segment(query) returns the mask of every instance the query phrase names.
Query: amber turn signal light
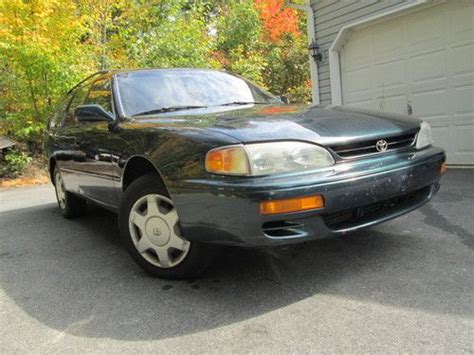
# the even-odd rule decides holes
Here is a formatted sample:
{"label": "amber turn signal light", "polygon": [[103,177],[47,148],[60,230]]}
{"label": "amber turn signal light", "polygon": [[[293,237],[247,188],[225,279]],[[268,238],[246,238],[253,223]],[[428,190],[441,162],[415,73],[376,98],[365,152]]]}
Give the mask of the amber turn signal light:
{"label": "amber turn signal light", "polygon": [[304,197],[287,199],[262,201],[260,204],[260,213],[264,215],[287,213],[319,209],[324,207],[324,200],[322,195],[314,195],[312,196],[306,196]]}
{"label": "amber turn signal light", "polygon": [[446,162],[443,162],[441,165],[440,169],[440,173],[442,176],[445,172],[446,174],[447,169],[447,165]]}
{"label": "amber turn signal light", "polygon": [[214,149],[208,152],[206,156],[205,165],[207,171],[212,173],[228,175],[249,175],[250,171],[247,155],[243,147],[241,146],[233,146]]}

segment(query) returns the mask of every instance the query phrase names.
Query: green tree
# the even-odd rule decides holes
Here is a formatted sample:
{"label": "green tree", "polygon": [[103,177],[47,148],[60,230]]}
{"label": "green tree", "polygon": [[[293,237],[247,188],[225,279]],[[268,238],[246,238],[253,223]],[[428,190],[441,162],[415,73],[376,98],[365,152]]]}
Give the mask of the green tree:
{"label": "green tree", "polygon": [[87,70],[87,65],[81,58],[81,52],[77,46],[82,29],[80,23],[74,13],[75,7],[70,1],[62,0],[51,2],[36,0],[25,2],[18,0],[6,0],[0,2],[0,89],[3,95],[0,104],[1,119],[0,124],[1,131],[15,138],[28,142],[33,146],[37,145],[46,120],[55,103],[61,95],[79,79],[81,71]]}
{"label": "green tree", "polygon": [[189,7],[189,2],[177,0],[155,1],[137,4],[130,8],[123,19],[123,24],[115,37],[115,43],[122,43],[129,64],[135,67],[215,67],[219,64],[210,57],[214,45],[212,39],[209,35],[206,20],[207,6],[198,4]]}
{"label": "green tree", "polygon": [[293,10],[283,6],[284,0],[29,0],[0,0],[0,134],[9,136],[21,142],[31,154],[39,151],[41,136],[53,108],[66,91],[84,77],[100,69],[147,67],[194,67],[223,68],[244,76],[277,94],[288,94],[293,102],[309,102],[309,73],[303,19]]}

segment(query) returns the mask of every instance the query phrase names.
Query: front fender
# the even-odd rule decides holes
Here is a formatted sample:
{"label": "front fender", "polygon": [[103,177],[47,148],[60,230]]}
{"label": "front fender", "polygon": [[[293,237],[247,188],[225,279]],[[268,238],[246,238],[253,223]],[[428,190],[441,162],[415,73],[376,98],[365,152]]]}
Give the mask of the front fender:
{"label": "front fender", "polygon": [[205,178],[208,174],[205,169],[204,162],[206,153],[215,147],[239,143],[236,139],[223,134],[200,128],[188,127],[177,127],[146,125],[129,123],[122,126],[123,130],[119,133],[127,144],[119,163],[123,169],[122,177],[126,169],[127,163],[133,158],[138,156],[150,161],[162,178],[172,196],[181,180]]}

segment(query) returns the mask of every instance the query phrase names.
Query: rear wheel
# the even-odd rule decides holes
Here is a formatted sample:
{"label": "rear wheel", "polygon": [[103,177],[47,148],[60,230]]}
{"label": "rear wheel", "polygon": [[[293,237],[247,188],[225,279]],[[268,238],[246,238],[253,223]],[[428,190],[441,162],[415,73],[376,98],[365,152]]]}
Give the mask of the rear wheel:
{"label": "rear wheel", "polygon": [[66,191],[63,179],[62,178],[61,173],[57,167],[54,172],[55,190],[59,208],[60,208],[62,216],[66,218],[72,218],[84,215],[87,209],[87,202],[79,197],[67,191]]}
{"label": "rear wheel", "polygon": [[197,276],[208,266],[212,259],[212,246],[196,242],[189,242],[183,235],[180,227],[178,214],[173,202],[160,182],[159,177],[155,174],[150,174],[139,178],[132,183],[125,192],[119,218],[120,231],[123,242],[131,255],[143,269],[153,275],[164,278],[176,279],[193,277]]}

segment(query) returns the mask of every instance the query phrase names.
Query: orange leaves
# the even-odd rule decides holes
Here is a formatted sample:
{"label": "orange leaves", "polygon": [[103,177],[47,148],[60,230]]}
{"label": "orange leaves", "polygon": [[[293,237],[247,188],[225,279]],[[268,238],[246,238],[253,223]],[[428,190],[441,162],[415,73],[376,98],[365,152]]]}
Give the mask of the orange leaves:
{"label": "orange leaves", "polygon": [[265,36],[267,39],[274,43],[278,42],[284,34],[292,34],[299,35],[300,33],[298,26],[299,19],[295,10],[284,6],[284,0],[254,0],[262,22]]}
{"label": "orange leaves", "polygon": [[273,106],[269,107],[266,107],[257,112],[261,115],[275,115],[285,113],[289,113],[297,111],[297,107],[295,106]]}
{"label": "orange leaves", "polygon": [[225,68],[230,66],[231,64],[231,62],[229,58],[227,57],[225,52],[221,50],[216,50],[212,52],[213,59],[217,61],[221,67]]}

